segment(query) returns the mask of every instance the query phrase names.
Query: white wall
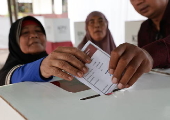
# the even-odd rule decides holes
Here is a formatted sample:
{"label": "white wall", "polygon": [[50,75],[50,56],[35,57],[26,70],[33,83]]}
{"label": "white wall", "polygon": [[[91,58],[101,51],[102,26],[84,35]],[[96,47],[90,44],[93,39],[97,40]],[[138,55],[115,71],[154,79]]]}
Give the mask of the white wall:
{"label": "white wall", "polygon": [[54,10],[55,14],[62,14],[62,0],[54,0]]}
{"label": "white wall", "polygon": [[33,6],[33,14],[52,14],[52,0],[32,0]]}
{"label": "white wall", "polygon": [[137,35],[138,37],[138,32],[143,21],[126,21],[125,24],[125,42],[132,43],[130,44],[138,45],[138,39]]}
{"label": "white wall", "polygon": [[7,15],[8,13],[8,7],[7,0],[0,0],[0,15]]}
{"label": "white wall", "polygon": [[109,22],[109,29],[110,29],[114,39],[117,46],[120,44],[125,42],[125,21],[143,20],[146,19],[137,13],[136,12],[131,5],[129,1],[130,0],[68,0],[68,15],[71,21],[71,39],[73,42],[74,44],[74,22],[78,22],[85,21],[86,18],[88,14],[92,11],[100,11],[105,14],[105,15]]}
{"label": "white wall", "polygon": [[8,38],[10,27],[10,21],[8,17],[0,17],[0,48],[8,48]]}

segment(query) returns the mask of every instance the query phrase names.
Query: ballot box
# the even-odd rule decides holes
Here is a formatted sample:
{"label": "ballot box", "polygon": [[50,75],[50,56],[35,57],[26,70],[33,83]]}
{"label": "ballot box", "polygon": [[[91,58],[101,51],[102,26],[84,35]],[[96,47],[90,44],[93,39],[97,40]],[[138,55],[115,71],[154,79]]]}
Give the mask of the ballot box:
{"label": "ballot box", "polygon": [[[20,116],[20,119],[33,120],[54,120],[58,119],[63,120],[107,120],[113,119],[118,120],[169,120],[170,118],[170,82],[170,76],[163,74],[154,72],[150,72],[142,75],[134,85],[129,88],[120,90],[112,93],[111,95],[104,95],[100,96],[96,95],[97,93],[90,89],[85,90],[77,92],[71,92],[66,90],[51,83],[45,82],[46,83],[28,82],[24,82],[0,87],[0,94],[1,98],[0,103],[0,110],[2,114],[8,112],[7,116],[13,115],[13,120],[19,116]],[[0,119],[4,120],[5,115],[1,115]]]}

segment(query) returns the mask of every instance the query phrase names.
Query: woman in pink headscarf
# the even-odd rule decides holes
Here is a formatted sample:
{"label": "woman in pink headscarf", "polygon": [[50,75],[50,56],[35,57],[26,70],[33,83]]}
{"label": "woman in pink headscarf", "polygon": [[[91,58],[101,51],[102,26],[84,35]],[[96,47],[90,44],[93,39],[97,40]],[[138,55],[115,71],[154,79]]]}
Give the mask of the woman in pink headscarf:
{"label": "woman in pink headscarf", "polygon": [[98,46],[103,50],[109,54],[112,53],[110,52],[116,48],[116,47],[112,36],[109,29],[108,28],[108,21],[104,15],[103,13],[96,11],[94,11],[90,13],[87,17],[85,22],[86,26],[86,34],[83,40],[78,46],[79,49],[81,49],[89,40]]}

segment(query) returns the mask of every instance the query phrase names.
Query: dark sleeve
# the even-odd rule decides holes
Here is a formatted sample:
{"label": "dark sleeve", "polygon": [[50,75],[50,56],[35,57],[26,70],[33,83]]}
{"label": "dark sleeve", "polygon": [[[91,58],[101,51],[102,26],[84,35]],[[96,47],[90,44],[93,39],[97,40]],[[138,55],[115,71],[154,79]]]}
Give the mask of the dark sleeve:
{"label": "dark sleeve", "polygon": [[153,42],[149,40],[148,42],[148,35],[152,33],[150,33],[150,29],[148,29],[149,24],[148,21],[148,20],[147,20],[143,22],[140,27],[138,34],[138,46],[141,47],[142,47],[148,44],[149,43]]}
{"label": "dark sleeve", "polygon": [[142,47],[144,49],[151,55],[154,61],[153,69],[154,68],[169,68],[170,66],[170,36],[167,37],[163,39],[158,40],[147,45]]}
{"label": "dark sleeve", "polygon": [[138,42],[138,47],[142,47],[143,45],[143,40],[142,39],[144,36],[143,37],[141,33],[143,33],[142,30],[143,32],[142,28],[142,24],[138,32],[138,40],[137,44]]}
{"label": "dark sleeve", "polygon": [[36,82],[47,82],[53,78],[51,77],[47,79],[48,78],[43,78],[40,73],[40,66],[43,59],[44,58],[42,58],[38,60],[24,65],[22,66],[21,66],[14,71],[11,78],[11,83],[15,83],[27,81]]}

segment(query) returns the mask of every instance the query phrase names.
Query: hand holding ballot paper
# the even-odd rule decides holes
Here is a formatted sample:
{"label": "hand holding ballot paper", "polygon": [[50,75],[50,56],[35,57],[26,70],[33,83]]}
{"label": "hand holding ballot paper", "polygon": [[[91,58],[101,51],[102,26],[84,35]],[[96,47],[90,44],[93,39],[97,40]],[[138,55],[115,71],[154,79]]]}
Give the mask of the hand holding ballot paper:
{"label": "hand holding ballot paper", "polygon": [[[91,57],[92,61],[91,63],[85,65],[89,68],[89,71],[81,78],[76,77],[77,79],[101,95],[110,93],[115,89],[117,88],[117,84],[120,89],[131,86],[144,72],[148,72],[151,70],[152,66],[152,59],[150,60],[146,59],[144,55],[145,55],[149,58],[150,56],[143,50],[140,51],[140,47],[139,50],[134,52],[139,54],[138,55],[131,51],[136,50],[132,48],[138,48],[133,45],[128,44],[124,44],[120,46],[113,51],[111,55],[111,60],[109,55],[91,42],[90,41],[86,43],[86,44],[82,49],[87,55]],[[127,60],[128,61],[130,62],[128,64]],[[134,62],[134,63],[131,62],[135,61]],[[121,48],[126,48],[124,49]],[[110,60],[110,65],[109,63]],[[113,82],[112,80],[113,77]]]}
{"label": "hand holding ballot paper", "polygon": [[153,60],[149,53],[143,49],[132,44],[126,43],[119,45],[118,47],[111,52],[111,56],[109,64],[109,72],[112,74],[114,74],[112,81],[113,83],[117,83],[119,89],[126,88],[127,88],[133,85],[142,74],[145,73],[149,72],[152,69],[153,65]]}
{"label": "hand holding ballot paper", "polygon": [[[135,83],[140,76],[144,73],[149,72],[152,68],[153,64],[153,60],[152,58],[148,53],[148,52],[143,49],[131,44],[127,43],[122,44],[112,51],[110,56],[104,52],[98,47],[97,47],[92,43],[88,42],[81,51],[79,49],[72,47],[59,47],[47,56],[42,62],[40,67],[41,75],[46,78],[50,77],[51,76],[56,76],[66,80],[73,80],[73,76],[74,76],[82,82],[88,86],[101,94],[106,94],[110,92],[117,87],[121,89],[129,87]],[[91,58],[93,60],[90,60],[90,56]]]}
{"label": "hand holding ballot paper", "polygon": [[113,90],[117,88],[117,84],[113,84],[111,80],[112,79],[112,75],[108,72],[109,61],[110,59],[110,55],[109,55],[101,49],[95,45],[91,42],[90,41],[85,44],[86,45],[82,48],[82,52],[83,51],[92,59],[91,63],[85,65],[89,68],[89,71],[81,78],[76,77],[77,79],[95,91],[101,95],[107,94],[112,92]]}

